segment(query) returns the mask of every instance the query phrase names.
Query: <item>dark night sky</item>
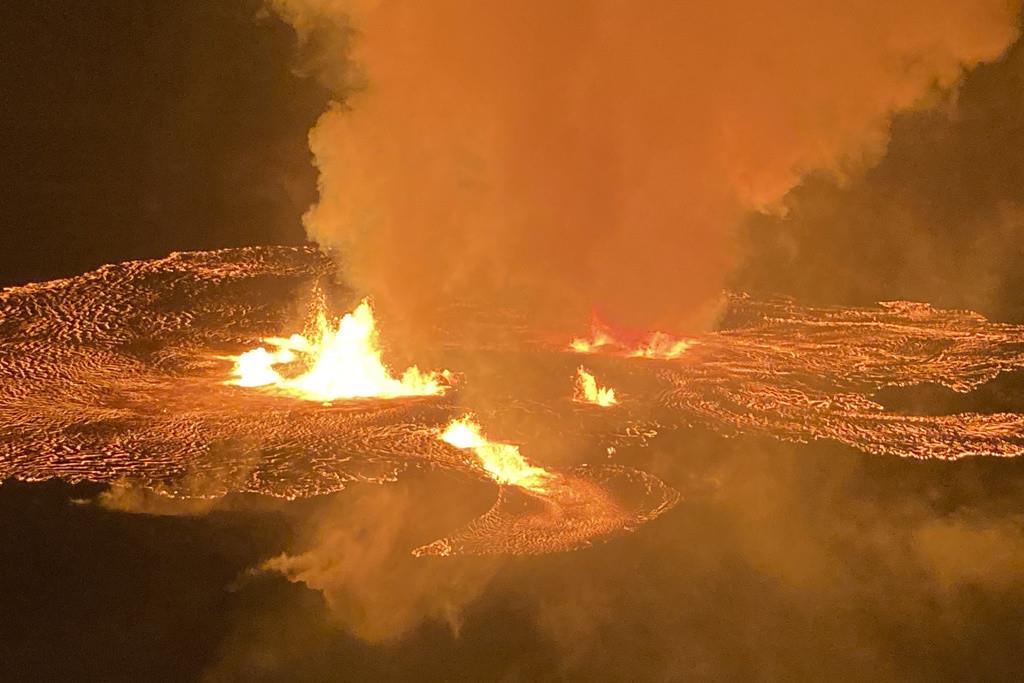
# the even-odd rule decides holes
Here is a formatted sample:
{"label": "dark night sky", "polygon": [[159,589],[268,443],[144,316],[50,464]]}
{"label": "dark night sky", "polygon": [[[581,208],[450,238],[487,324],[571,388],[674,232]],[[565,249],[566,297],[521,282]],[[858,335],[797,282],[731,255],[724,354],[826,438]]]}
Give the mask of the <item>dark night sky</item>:
{"label": "dark night sky", "polygon": [[[367,487],[332,499],[283,503],[240,496],[201,516],[125,514],[90,503],[103,486],[7,482],[0,487],[0,680],[895,680],[1020,680],[1024,673],[1024,462],[977,460],[949,464],[886,460],[827,443],[801,446],[753,438],[728,439],[695,431],[651,449],[637,465],[684,492],[682,506],[629,537],[579,553],[504,561],[464,612],[458,635],[431,619],[391,643],[369,645],[347,632],[344,625],[369,619],[423,571],[403,550],[431,537],[453,498],[482,493],[437,474],[415,475],[392,487]],[[0,286],[68,276],[114,261],[162,256],[171,251],[304,241],[299,218],[316,194],[306,135],[329,95],[294,71],[292,30],[259,12],[259,2],[210,0],[68,3],[39,0],[0,8],[0,236]],[[752,218],[743,238],[750,249],[735,282],[754,291],[782,291],[810,300],[857,303],[901,296],[979,309],[997,318],[1023,320],[1021,236],[1024,227],[1024,50],[1019,43],[1002,62],[974,71],[950,111],[899,116],[889,156],[864,178],[842,187],[814,178],[792,193],[789,219]],[[352,509],[385,509],[399,499],[418,518],[381,530],[370,524],[355,546],[388,550],[365,594],[350,596],[349,613],[339,624],[318,592],[251,568],[285,550],[302,549],[323,514],[355,515]],[[987,387],[980,410],[1023,409],[1012,377]],[[477,571],[474,560],[451,565]]]}
{"label": "dark night sky", "polygon": [[3,203],[0,207],[0,226],[5,244],[0,269],[0,285],[76,274],[109,262],[162,256],[171,251],[269,243],[299,243],[305,239],[298,218],[315,197],[315,174],[306,145],[306,133],[322,110],[327,97],[312,81],[292,75],[294,37],[290,28],[257,14],[260,2],[210,2],[138,3],[106,0],[94,3],[43,2],[5,4],[0,62]]}

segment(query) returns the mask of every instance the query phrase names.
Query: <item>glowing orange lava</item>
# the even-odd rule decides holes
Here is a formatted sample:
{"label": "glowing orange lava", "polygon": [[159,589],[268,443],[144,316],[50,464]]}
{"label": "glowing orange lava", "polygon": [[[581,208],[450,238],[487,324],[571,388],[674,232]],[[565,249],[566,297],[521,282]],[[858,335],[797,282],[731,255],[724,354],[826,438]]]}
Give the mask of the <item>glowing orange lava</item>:
{"label": "glowing orange lava", "polygon": [[659,359],[671,359],[680,357],[697,342],[691,339],[676,338],[662,332],[649,333],[640,343],[629,343],[617,338],[608,328],[596,321],[593,324],[590,338],[575,338],[570,343],[570,347],[573,351],[581,353],[607,353],[632,357]]}
{"label": "glowing orange lava", "polygon": [[598,385],[596,378],[581,365],[577,369],[573,400],[577,402],[589,403],[604,407],[608,407],[617,403],[614,389]]}
{"label": "glowing orange lava", "polygon": [[598,348],[615,345],[615,341],[608,331],[595,322],[592,328],[592,332],[591,339],[576,338],[570,343],[570,347],[575,351],[582,353],[588,353],[596,351]]}
{"label": "glowing orange lava", "polygon": [[677,358],[685,353],[695,342],[691,340],[674,338],[664,332],[653,332],[642,345],[629,351],[629,355],[634,357],[657,358],[666,359]]}
{"label": "glowing orange lava", "polygon": [[[231,384],[246,387],[270,387],[307,400],[326,402],[338,399],[369,397],[388,398],[442,394],[446,387],[447,371],[424,373],[415,366],[406,369],[398,379],[382,361],[377,326],[369,301],[365,298],[352,312],[347,313],[332,327],[322,304],[318,308],[307,335],[294,334],[287,338],[271,337],[264,340],[273,350],[260,347],[230,358],[235,362]],[[277,366],[298,365],[299,372],[291,376],[281,374]]]}
{"label": "glowing orange lava", "polygon": [[518,446],[510,444],[489,441],[482,433],[481,426],[467,416],[451,421],[439,436],[441,440],[459,449],[472,449],[483,467],[496,482],[541,492],[545,491],[547,482],[553,475],[543,468],[530,465],[520,453]]}

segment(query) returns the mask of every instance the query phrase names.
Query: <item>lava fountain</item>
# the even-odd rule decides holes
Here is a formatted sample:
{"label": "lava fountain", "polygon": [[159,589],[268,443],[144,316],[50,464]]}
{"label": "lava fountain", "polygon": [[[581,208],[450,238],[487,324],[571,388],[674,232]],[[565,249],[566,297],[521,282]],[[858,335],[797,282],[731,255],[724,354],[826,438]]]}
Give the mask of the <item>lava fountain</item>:
{"label": "lava fountain", "polygon": [[603,407],[608,407],[614,405],[618,402],[613,388],[599,385],[594,375],[587,371],[582,365],[577,368],[573,399],[577,402],[594,404]]}
{"label": "lava fountain", "polygon": [[589,337],[577,337],[570,342],[569,347],[572,351],[579,353],[602,353],[629,357],[659,359],[675,359],[681,356],[697,342],[692,339],[680,338],[658,331],[644,334],[634,340],[629,340],[615,333],[608,327],[595,319]]}
{"label": "lava fountain", "polygon": [[540,492],[545,491],[545,481],[553,476],[546,470],[529,464],[521,454],[518,446],[510,444],[490,441],[483,435],[481,426],[468,416],[451,421],[439,437],[442,441],[460,449],[471,449],[489,475],[499,484],[512,485]]}
{"label": "lava fountain", "polygon": [[[400,377],[395,377],[383,361],[376,322],[369,300],[364,298],[354,310],[344,315],[333,326],[329,321],[322,297],[318,297],[317,309],[306,334],[293,334],[287,338],[269,337],[263,340],[272,350],[259,347],[230,358],[236,363],[233,370],[234,377],[229,383],[244,387],[263,387],[281,391],[303,399],[324,402],[340,399],[375,397],[380,398],[438,395],[444,393],[449,375],[448,371],[436,372],[423,372],[415,365],[406,369]],[[300,367],[298,374],[287,376],[278,368],[291,368]]]}
{"label": "lava fountain", "polygon": [[465,554],[536,554],[576,549],[590,545],[595,540],[621,533],[653,519],[672,507],[680,500],[679,494],[651,475],[632,469],[613,465],[581,466],[567,470],[551,470],[531,464],[514,444],[489,440],[473,417],[467,415],[452,421],[437,433],[437,439],[459,450],[471,450],[482,468],[499,487],[498,499],[489,511],[452,535],[413,550],[415,556]]}

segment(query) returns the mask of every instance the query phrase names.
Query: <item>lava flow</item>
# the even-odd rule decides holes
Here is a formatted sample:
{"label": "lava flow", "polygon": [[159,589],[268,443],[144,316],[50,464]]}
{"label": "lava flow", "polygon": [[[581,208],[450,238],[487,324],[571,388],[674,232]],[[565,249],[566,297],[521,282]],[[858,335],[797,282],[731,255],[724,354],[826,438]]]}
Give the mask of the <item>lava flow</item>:
{"label": "lava flow", "polygon": [[618,466],[582,466],[566,471],[554,471],[531,465],[512,444],[491,441],[484,436],[480,426],[467,415],[450,422],[436,438],[460,450],[472,450],[485,471],[500,487],[498,499],[489,511],[452,535],[413,550],[415,556],[465,554],[535,554],[576,549],[590,545],[594,540],[623,532],[658,516],[678,503],[679,494],[649,474]]}
{"label": "lava flow", "polygon": [[[373,397],[386,398],[436,395],[444,393],[448,371],[424,373],[416,366],[406,369],[400,378],[396,378],[382,361],[377,326],[369,300],[365,298],[352,312],[345,314],[333,327],[329,321],[321,298],[311,324],[309,336],[294,334],[287,338],[269,337],[263,341],[275,350],[260,347],[233,357],[235,379],[228,382],[244,387],[269,387],[304,399],[325,402],[339,399]],[[296,366],[302,369],[293,376],[283,376],[276,366]]]}
{"label": "lava flow", "polygon": [[608,407],[614,405],[618,402],[613,388],[600,386],[593,374],[589,372],[581,365],[577,369],[573,398],[576,402],[593,404],[603,407]]}

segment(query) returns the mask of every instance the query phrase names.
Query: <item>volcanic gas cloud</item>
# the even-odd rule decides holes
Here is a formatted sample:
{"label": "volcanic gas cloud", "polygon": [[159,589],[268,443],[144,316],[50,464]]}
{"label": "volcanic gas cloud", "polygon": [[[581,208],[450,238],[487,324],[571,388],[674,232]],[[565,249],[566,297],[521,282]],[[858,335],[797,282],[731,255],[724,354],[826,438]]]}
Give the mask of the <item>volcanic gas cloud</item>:
{"label": "volcanic gas cloud", "polygon": [[345,277],[402,321],[401,343],[424,340],[451,299],[528,308],[536,323],[575,334],[595,309],[612,325],[684,334],[702,331],[721,306],[720,291],[736,257],[730,236],[739,216],[750,210],[771,210],[807,171],[852,174],[884,153],[889,115],[897,109],[927,105],[959,80],[963,67],[997,57],[1014,37],[1017,2],[987,0],[822,2],[814,0],[696,2],[596,0],[485,2],[477,0],[268,0],[295,27],[303,47],[303,66],[336,90],[338,98],[309,135],[320,173],[320,202],[305,216],[309,236],[343,261]]}

